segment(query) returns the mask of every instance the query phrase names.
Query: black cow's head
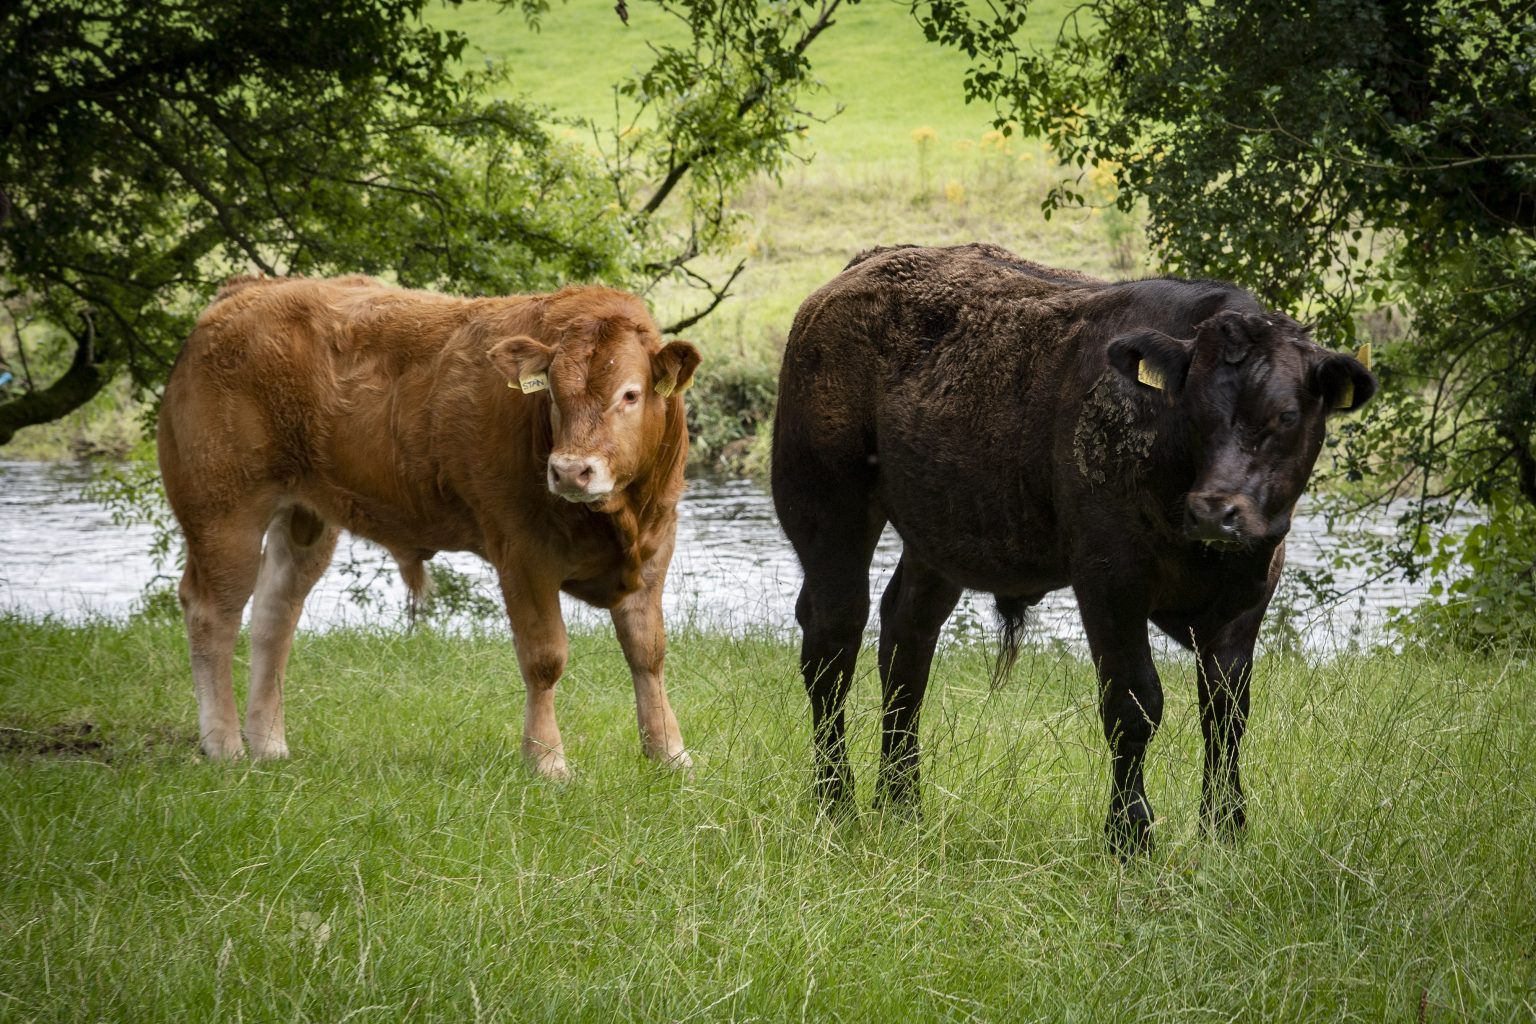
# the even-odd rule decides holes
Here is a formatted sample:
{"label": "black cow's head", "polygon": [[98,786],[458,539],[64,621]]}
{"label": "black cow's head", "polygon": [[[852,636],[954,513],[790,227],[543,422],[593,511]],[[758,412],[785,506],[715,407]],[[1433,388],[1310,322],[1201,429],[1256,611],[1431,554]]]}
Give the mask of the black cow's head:
{"label": "black cow's head", "polygon": [[1195,338],[1183,341],[1150,329],[1118,337],[1109,346],[1109,364],[1144,387],[1157,389],[1186,415],[1197,465],[1196,478],[1184,501],[1184,530],[1189,538],[1219,545],[1244,546],[1283,538],[1325,438],[1325,421],[1331,414],[1358,410],[1374,396],[1378,382],[1356,358],[1322,348],[1312,341],[1306,328],[1282,314],[1219,313],[1195,327]]}

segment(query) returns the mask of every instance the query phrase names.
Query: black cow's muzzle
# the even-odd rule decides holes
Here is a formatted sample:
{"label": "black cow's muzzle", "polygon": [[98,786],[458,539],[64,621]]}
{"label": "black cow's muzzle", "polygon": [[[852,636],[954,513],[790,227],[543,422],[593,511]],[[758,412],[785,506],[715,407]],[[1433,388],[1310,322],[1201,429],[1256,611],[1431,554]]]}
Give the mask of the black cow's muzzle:
{"label": "black cow's muzzle", "polygon": [[1246,546],[1265,537],[1268,533],[1267,524],[1252,500],[1244,496],[1217,492],[1189,493],[1185,503],[1184,532],[1188,539],[1223,547],[1239,547]]}

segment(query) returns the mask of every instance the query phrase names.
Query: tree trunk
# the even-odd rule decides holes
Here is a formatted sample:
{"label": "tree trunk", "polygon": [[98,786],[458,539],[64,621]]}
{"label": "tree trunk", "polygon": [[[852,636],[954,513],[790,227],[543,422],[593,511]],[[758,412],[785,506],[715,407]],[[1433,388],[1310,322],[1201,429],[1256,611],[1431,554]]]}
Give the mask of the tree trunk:
{"label": "tree trunk", "polygon": [[8,444],[20,428],[54,421],[85,404],[105,386],[110,378],[94,360],[94,347],[87,336],[78,341],[74,358],[68,370],[50,386],[40,391],[29,392],[17,398],[0,403],[0,446]]}

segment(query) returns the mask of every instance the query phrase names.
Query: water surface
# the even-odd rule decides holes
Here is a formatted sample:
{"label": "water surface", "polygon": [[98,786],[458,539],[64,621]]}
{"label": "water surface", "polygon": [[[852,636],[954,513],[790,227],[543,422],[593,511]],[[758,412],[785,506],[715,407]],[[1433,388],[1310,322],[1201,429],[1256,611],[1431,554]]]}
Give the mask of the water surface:
{"label": "water surface", "polygon": [[[106,508],[81,496],[92,468],[76,463],[0,462],[0,607],[74,621],[93,615],[124,616],[137,607],[146,586],[178,575],[172,566],[157,567],[149,553],[153,532],[148,526],[117,526]],[[665,594],[666,615],[672,628],[685,624],[737,632],[760,630],[791,637],[795,629],[793,609],[801,578],[798,562],[775,520],[769,495],[749,481],[692,479],[680,507],[679,539]],[[345,534],[335,562],[308,600],[300,627],[316,631],[346,625],[396,627],[402,624],[406,592],[387,554],[371,544]],[[1347,599],[1330,605],[1302,604],[1294,592],[1288,610],[1305,646],[1320,654],[1379,639],[1389,609],[1410,605],[1422,597],[1422,590],[1403,583],[1367,582],[1364,572],[1338,574],[1341,588],[1358,587]],[[1083,644],[1071,591],[1059,591],[1036,606],[1030,634],[1035,641]],[[1303,501],[1287,545],[1291,566],[1320,567],[1333,540]],[[950,640],[991,639],[994,617],[990,596],[968,592],[946,626]],[[900,539],[888,528],[879,545],[870,577],[873,609],[900,555]],[[474,579],[479,593],[499,602],[493,572],[474,555],[442,553],[437,558]],[[568,621],[588,623],[606,622],[606,615],[565,598]],[[1389,515],[1358,524],[1361,529],[1390,533]],[[360,606],[348,590],[364,592],[368,604]]]}

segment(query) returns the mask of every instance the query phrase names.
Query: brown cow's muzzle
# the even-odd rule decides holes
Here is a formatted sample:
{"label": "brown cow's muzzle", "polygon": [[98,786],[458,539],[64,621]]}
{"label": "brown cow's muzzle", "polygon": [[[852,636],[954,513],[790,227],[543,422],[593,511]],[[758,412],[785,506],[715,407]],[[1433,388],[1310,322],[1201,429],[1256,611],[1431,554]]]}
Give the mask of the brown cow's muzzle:
{"label": "brown cow's muzzle", "polygon": [[1184,532],[1187,538],[1219,546],[1237,547],[1250,545],[1268,538],[1271,532],[1268,521],[1254,501],[1245,495],[1208,491],[1189,493],[1185,503]]}
{"label": "brown cow's muzzle", "polygon": [[607,498],[613,490],[614,479],[607,461],[599,456],[570,454],[557,452],[550,455],[547,468],[547,481],[551,493],[573,503],[597,503]]}

